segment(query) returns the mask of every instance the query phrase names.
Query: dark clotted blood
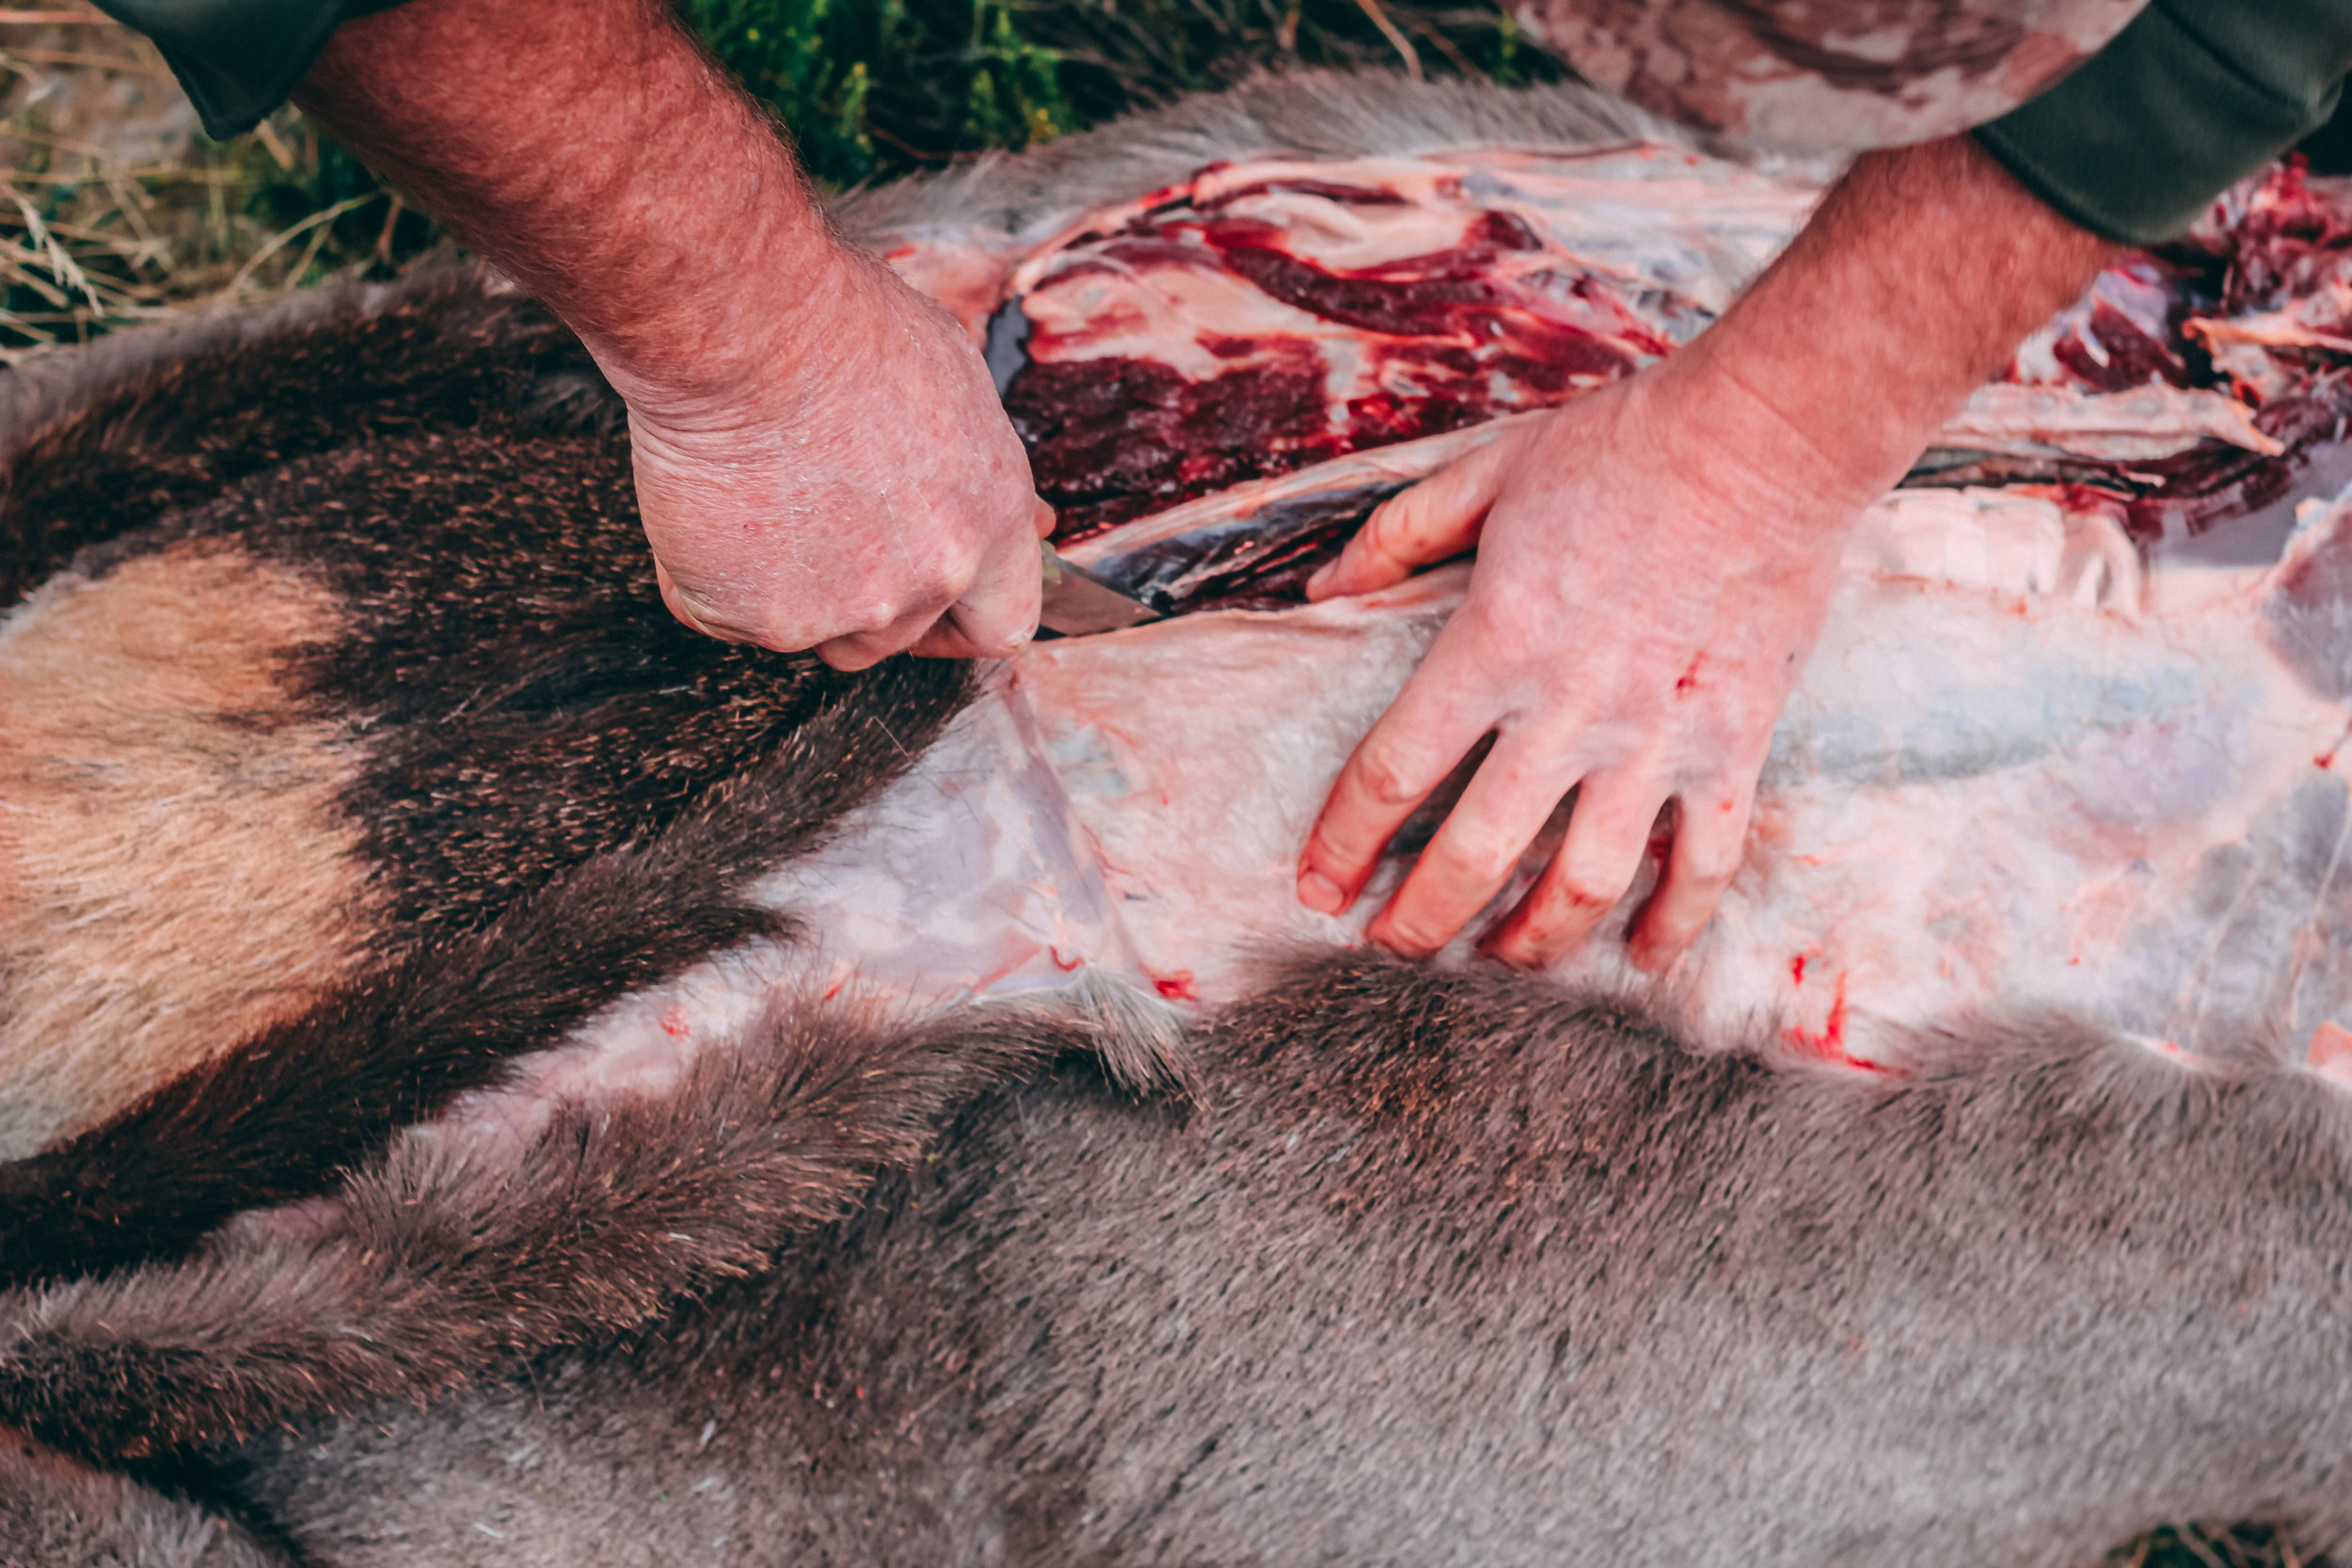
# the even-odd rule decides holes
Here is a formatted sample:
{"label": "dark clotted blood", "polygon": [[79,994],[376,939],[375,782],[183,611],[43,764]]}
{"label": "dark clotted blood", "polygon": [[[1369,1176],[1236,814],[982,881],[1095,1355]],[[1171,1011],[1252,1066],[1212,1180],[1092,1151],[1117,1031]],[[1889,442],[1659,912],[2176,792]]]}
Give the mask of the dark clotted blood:
{"label": "dark clotted blood", "polygon": [[1198,204],[1200,211],[1216,212],[1242,199],[1270,194],[1293,194],[1319,197],[1344,205],[1366,206],[1403,206],[1407,198],[1391,190],[1315,180],[1287,178],[1266,181],[1242,186]]}
{"label": "dark clotted blood", "polygon": [[2054,356],[2087,387],[2097,391],[2122,391],[2160,380],[2184,388],[2193,384],[2186,362],[2171,346],[2153,337],[2124,312],[2104,299],[2094,305],[2087,329],[2106,357],[2102,364],[2088,345],[2072,337],[2060,338],[2053,346]]}
{"label": "dark clotted blood", "polygon": [[1270,246],[1236,245],[1223,250],[1227,264],[1272,297],[1323,318],[1373,332],[1406,335],[1456,331],[1465,317],[1501,309],[1505,298],[1492,282],[1476,277],[1446,276],[1394,281],[1334,274]]}
{"label": "dark clotted blood", "polygon": [[2247,213],[2230,232],[2229,268],[2222,299],[2222,310],[2231,314],[2277,309],[2292,297],[2312,292],[2352,249],[2352,214],[2339,198],[2331,201],[2309,186],[2306,159],[2296,153],[2272,169],[2248,204]]}
{"label": "dark clotted blood", "polygon": [[1361,525],[1361,515],[1334,518],[1311,532],[1303,533],[1233,571],[1207,578],[1182,604],[1186,612],[1229,609],[1272,610],[1306,602],[1306,582],[1324,565],[1337,558],[1346,543]]}
{"label": "dark clotted blood", "polygon": [[1304,350],[1196,383],[1158,362],[1121,358],[1025,364],[1011,379],[1003,397],[1016,430],[1028,447],[1038,491],[1061,514],[1057,538],[1074,540],[1180,500],[1321,460],[1344,449],[1329,433],[1320,367]]}
{"label": "dark clotted blood", "polygon": [[[1226,195],[1201,210],[1151,213],[1055,270],[1053,283],[1173,269],[1226,269],[1279,303],[1364,334],[1355,348],[1377,391],[1330,406],[1320,352],[1304,340],[1202,333],[1198,346],[1235,368],[1196,382],[1159,363],[1118,357],[1030,360],[1007,384],[1004,402],[1029,451],[1038,489],[1061,515],[1056,537],[1067,543],[1200,495],[1351,451],[1440,434],[1621,377],[1639,362],[1629,348],[1558,317],[1545,298],[1613,312],[1584,279],[1550,278],[1542,286],[1499,278],[1496,265],[1507,255],[1541,251],[1543,242],[1514,214],[1487,213],[1471,225],[1460,245],[1352,271],[1332,271],[1289,253],[1284,231],[1256,217],[1213,214],[1247,193],[1280,189],[1365,205],[1399,202],[1393,194],[1303,182],[1276,182]],[[1669,345],[1642,334],[1634,342],[1641,353],[1662,354]]]}
{"label": "dark clotted blood", "polygon": [[2231,446],[2203,445],[2165,460],[2131,464],[2131,480],[2146,488],[2125,505],[2131,535],[2145,541],[2201,533],[2220,520],[2256,511],[2284,494],[2310,462],[2312,445],[2337,436],[2352,415],[2352,372],[2340,372],[2321,379],[2303,392],[2273,401],[2255,416],[2254,424],[2288,449],[2275,458]]}
{"label": "dark clotted blood", "polygon": [[1281,231],[1252,220],[1221,220],[1203,226],[1202,240],[1221,254],[1226,265],[1272,297],[1323,318],[1369,331],[1404,336],[1454,335],[1479,331],[1486,318],[1511,306],[1514,295],[1491,277],[1495,263],[1504,253],[1540,250],[1541,243],[1517,215],[1489,212],[1473,225],[1457,247],[1351,272],[1331,272],[1284,251]]}

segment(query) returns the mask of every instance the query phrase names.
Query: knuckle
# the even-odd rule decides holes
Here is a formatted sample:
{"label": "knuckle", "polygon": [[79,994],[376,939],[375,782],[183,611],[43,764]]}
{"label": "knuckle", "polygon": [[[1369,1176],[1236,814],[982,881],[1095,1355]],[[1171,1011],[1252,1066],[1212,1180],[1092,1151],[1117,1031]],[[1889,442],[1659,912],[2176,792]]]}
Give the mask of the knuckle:
{"label": "knuckle", "polygon": [[953,602],[963,594],[977,576],[979,564],[977,549],[960,549],[927,562],[914,577],[909,584],[907,609],[933,608]]}
{"label": "knuckle", "polygon": [[843,635],[855,636],[880,632],[893,625],[901,617],[902,610],[898,595],[886,593],[870,593],[849,600],[843,605],[840,615]]}
{"label": "knuckle", "polygon": [[1571,872],[1559,879],[1553,891],[1553,903],[1561,911],[1578,915],[1597,914],[1612,908],[1624,892],[1623,885],[1612,885],[1611,879],[1581,872]]}
{"label": "knuckle", "polygon": [[1464,832],[1454,836],[1441,847],[1446,865],[1459,873],[1463,879],[1487,888],[1503,880],[1517,865],[1525,847],[1498,835],[1486,832]]}
{"label": "knuckle", "polygon": [[1417,803],[1424,793],[1416,771],[1409,770],[1403,756],[1386,748],[1369,749],[1359,756],[1357,771],[1358,780],[1366,795],[1383,807],[1407,808]]}
{"label": "knuckle", "polygon": [[1690,880],[1707,892],[1709,901],[1734,879],[1743,862],[1742,847],[1737,841],[1724,844],[1707,844],[1692,849],[1684,858],[1685,874]]}

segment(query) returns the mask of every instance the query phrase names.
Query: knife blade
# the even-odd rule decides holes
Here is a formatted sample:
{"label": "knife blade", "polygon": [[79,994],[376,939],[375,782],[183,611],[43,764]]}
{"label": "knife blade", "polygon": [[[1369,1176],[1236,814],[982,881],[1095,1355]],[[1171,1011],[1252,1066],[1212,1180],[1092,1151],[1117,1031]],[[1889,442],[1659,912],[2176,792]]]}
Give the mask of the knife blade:
{"label": "knife blade", "polygon": [[1061,636],[1080,636],[1134,626],[1165,618],[1165,611],[1102,578],[1063,559],[1048,542],[1040,542],[1044,584],[1040,626]]}

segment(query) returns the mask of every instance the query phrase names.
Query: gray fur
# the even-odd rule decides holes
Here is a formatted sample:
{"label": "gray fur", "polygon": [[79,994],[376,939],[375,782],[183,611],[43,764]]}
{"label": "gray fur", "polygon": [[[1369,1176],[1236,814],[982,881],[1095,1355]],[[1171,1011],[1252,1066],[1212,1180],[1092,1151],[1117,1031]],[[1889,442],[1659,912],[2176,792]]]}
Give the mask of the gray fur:
{"label": "gray fur", "polygon": [[294,1568],[288,1559],[240,1526],[193,1502],[168,1497],[128,1478],[90,1468],[41,1449],[30,1439],[0,1427],[0,1568],[53,1568],[87,1564],[96,1568]]}
{"label": "gray fur", "polygon": [[969,1019],[889,1031],[846,1008],[817,1016],[791,1012],[762,1027],[753,1049],[704,1058],[673,1094],[598,1114],[559,1107],[539,1137],[458,1154],[429,1134],[406,1139],[337,1194],[342,1221],[329,1239],[305,1241],[251,1220],[225,1228],[199,1258],[41,1290],[0,1292],[0,1412],[48,1444],[87,1457],[136,1459],[234,1440],[309,1412],[348,1409],[376,1398],[423,1401],[556,1345],[605,1338],[646,1322],[677,1297],[760,1271],[776,1245],[849,1210],[877,1172],[912,1163],[930,1146],[941,1122],[991,1085],[1095,1036],[1044,1014],[993,1008],[978,1028]]}
{"label": "gray fur", "polygon": [[1502,974],[1453,975],[1354,954],[1302,965],[1204,1037],[1204,1099],[1190,1114],[1132,1103],[1072,1069],[1009,1094],[842,1231],[621,1348],[563,1356],[427,1411],[386,1410],[255,1444],[253,1499],[317,1560],[342,1565],[644,1563],[1798,1564],[1942,1560],[2069,1565],[2168,1517],[2283,1517],[2326,1545],[2352,1526],[2343,1460],[2352,1449],[2352,1106],[2335,1086],[2274,1062],[2197,1069],[2057,1024],[1930,1043],[1907,1073],[1883,1079],[1691,1051],[1636,1017]]}
{"label": "gray fur", "polygon": [[[1677,143],[1756,163],[1755,154],[1735,152],[1586,86],[1567,83],[1507,90],[1461,80],[1414,82],[1383,71],[1260,74],[1223,93],[1192,97],[1020,154],[982,158],[964,167],[848,194],[833,205],[836,222],[860,241],[953,227],[1011,236],[1060,225],[1090,207],[1122,202],[1189,177],[1207,163],[1263,156],[1327,159],[1411,155],[1482,144],[1565,149],[1642,140]],[[1776,160],[1770,166],[1826,175],[1830,163]]]}

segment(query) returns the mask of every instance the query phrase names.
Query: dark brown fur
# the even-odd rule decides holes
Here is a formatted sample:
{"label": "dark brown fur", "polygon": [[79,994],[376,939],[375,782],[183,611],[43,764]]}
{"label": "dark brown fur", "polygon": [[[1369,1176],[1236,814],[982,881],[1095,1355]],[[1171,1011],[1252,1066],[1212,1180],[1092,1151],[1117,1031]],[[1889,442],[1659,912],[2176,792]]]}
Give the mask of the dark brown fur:
{"label": "dark brown fur", "polygon": [[[368,309],[201,338],[184,357],[90,367],[80,410],[19,443],[8,516],[48,516],[42,539],[94,532],[131,480],[72,487],[47,475],[79,461],[116,462],[161,505],[213,485],[217,495],[85,551],[76,568],[87,577],[183,540],[223,539],[325,580],[344,609],[340,636],[288,654],[300,678],[294,707],[246,719],[257,751],[281,724],[322,715],[348,727],[363,763],[343,807],[362,827],[353,882],[388,906],[367,966],[309,1012],[232,1048],[67,1145],[0,1166],[0,1278],[20,1280],[172,1256],[237,1210],[314,1194],[402,1125],[495,1078],[512,1056],[549,1043],[606,1002],[776,924],[739,897],[747,880],[814,844],[825,826],[904,768],[965,698],[965,670],[905,660],[863,676],[842,677],[812,660],[719,646],[675,625],[646,578],[622,436],[611,420],[575,417],[596,395],[529,305],[464,275],[430,275]],[[183,433],[157,412],[174,390],[254,382],[269,350],[284,349],[301,379],[337,359],[358,370],[359,394],[283,425],[228,423],[306,453],[224,477],[252,453],[199,440],[179,469],[149,451]]]}

